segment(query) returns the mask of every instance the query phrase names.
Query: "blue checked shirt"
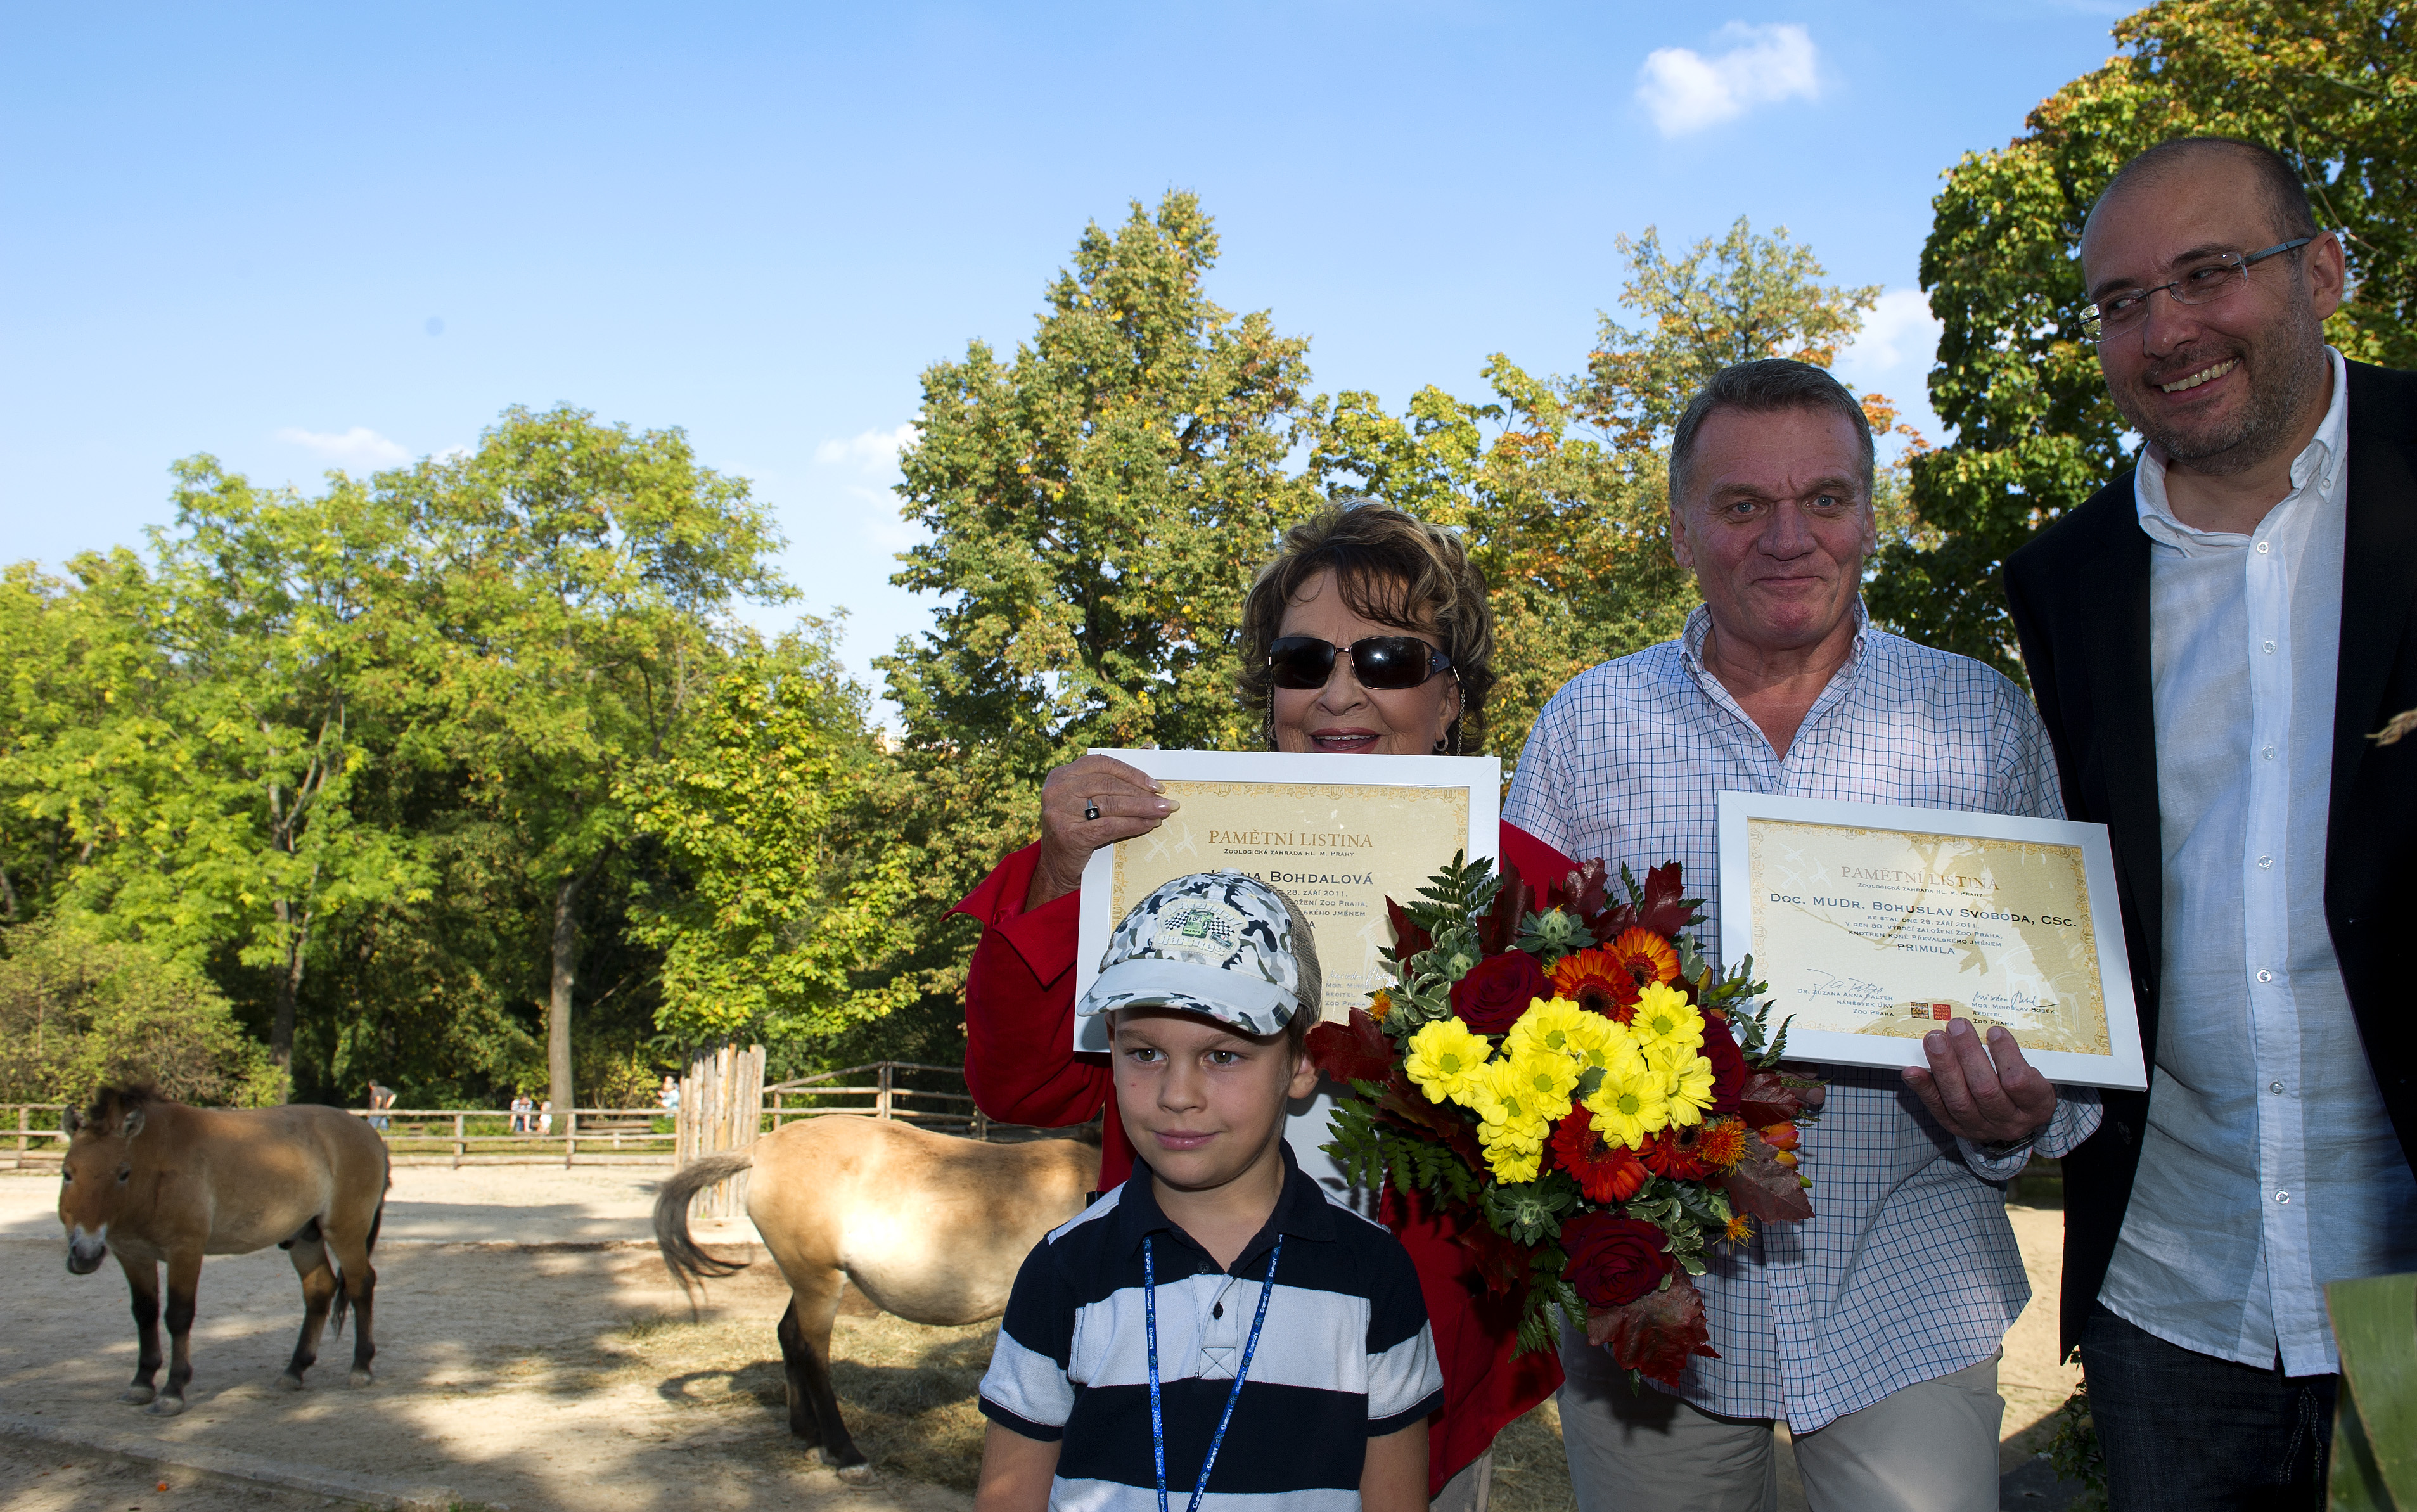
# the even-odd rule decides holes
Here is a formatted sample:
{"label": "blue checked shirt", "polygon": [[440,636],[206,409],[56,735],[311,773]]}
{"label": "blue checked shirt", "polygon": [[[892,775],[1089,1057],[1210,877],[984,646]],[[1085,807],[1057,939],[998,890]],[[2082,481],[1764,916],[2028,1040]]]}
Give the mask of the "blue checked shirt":
{"label": "blue checked shirt", "polygon": [[[1542,711],[1523,751],[1502,816],[1569,855],[1635,868],[1680,860],[1691,893],[1706,896],[1701,939],[1719,940],[1716,794],[1723,790],[2062,818],[2051,746],[2029,699],[1989,667],[1871,627],[1859,601],[1853,653],[1810,709],[1784,760],[1700,659],[1710,612],[1698,607],[1679,640],[1589,670],[1568,683]],[[1986,1360],[2030,1296],[2022,1260],[2003,1208],[2003,1187],[2029,1157],[2019,1153],[1994,1163],[1936,1124],[1895,1072],[1823,1066],[1829,1099],[1801,1146],[1816,1217],[1764,1231],[1743,1250],[1717,1256],[1701,1282],[1715,1358],[1693,1359],[1679,1390],[1695,1406],[1726,1417],[1780,1419],[1809,1432],[1903,1388]],[[2066,1091],[2035,1148],[2059,1157],[2095,1131],[2100,1112],[2093,1091]]]}

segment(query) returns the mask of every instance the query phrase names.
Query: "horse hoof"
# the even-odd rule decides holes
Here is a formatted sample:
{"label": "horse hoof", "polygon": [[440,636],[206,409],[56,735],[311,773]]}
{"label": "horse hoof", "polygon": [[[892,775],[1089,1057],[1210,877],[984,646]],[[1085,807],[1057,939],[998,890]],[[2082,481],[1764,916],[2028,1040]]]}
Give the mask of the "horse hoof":
{"label": "horse hoof", "polygon": [[158,1415],[170,1416],[180,1414],[186,1409],[186,1401],[180,1397],[161,1396],[151,1404],[150,1411]]}
{"label": "horse hoof", "polygon": [[348,1379],[351,1385],[355,1387],[365,1387],[372,1384],[374,1377],[372,1370],[365,1367],[355,1367],[350,1370]]}
{"label": "horse hoof", "polygon": [[135,1384],[130,1385],[122,1392],[119,1399],[123,1402],[141,1405],[150,1403],[157,1397],[156,1388],[150,1385]]}
{"label": "horse hoof", "polygon": [[840,1480],[848,1485],[869,1485],[874,1478],[874,1467],[868,1462],[840,1468],[834,1473]]}
{"label": "horse hoof", "polygon": [[277,1380],[276,1385],[278,1390],[288,1392],[299,1392],[305,1389],[305,1382],[298,1373],[289,1371],[281,1375]]}

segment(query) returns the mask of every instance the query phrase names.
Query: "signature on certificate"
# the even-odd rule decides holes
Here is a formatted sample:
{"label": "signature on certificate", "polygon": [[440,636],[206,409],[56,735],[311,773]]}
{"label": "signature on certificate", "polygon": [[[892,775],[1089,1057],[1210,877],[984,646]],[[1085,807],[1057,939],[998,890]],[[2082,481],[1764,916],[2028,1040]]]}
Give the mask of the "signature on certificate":
{"label": "signature on certificate", "polygon": [[1819,979],[1806,990],[1806,996],[1847,1009],[1884,1009],[1893,1003],[1893,995],[1879,984],[1867,979],[1826,972],[1817,966],[1810,971]]}

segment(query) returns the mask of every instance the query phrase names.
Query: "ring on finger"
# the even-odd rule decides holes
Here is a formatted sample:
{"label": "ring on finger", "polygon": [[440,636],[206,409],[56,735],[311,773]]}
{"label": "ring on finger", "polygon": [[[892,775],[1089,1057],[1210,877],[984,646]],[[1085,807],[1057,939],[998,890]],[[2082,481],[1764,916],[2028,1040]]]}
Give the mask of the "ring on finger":
{"label": "ring on finger", "polygon": [[1084,815],[1085,820],[1095,822],[1102,817],[1100,809],[1097,805],[1096,800],[1087,800]]}

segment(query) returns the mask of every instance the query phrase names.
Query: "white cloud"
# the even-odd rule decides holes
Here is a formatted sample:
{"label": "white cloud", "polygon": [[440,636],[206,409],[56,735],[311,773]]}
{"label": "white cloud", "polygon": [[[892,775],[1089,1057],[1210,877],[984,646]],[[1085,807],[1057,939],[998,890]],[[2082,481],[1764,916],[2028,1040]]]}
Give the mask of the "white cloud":
{"label": "white cloud", "polygon": [[1810,100],[1818,98],[1817,52],[1804,27],[1794,24],[1755,25],[1733,22],[1723,27],[1717,38],[1732,44],[1726,51],[1709,57],[1687,48],[1665,48],[1652,52],[1642,66],[1636,98],[1649,112],[1665,138],[1686,134],[1739,116],[1754,106],[1799,98]]}
{"label": "white cloud", "polygon": [[814,461],[824,466],[847,466],[866,475],[880,475],[893,468],[900,451],[918,437],[919,430],[911,421],[889,431],[868,431],[848,439],[826,441],[816,448]]}
{"label": "white cloud", "polygon": [[1862,373],[1876,375],[1896,370],[1910,363],[1917,376],[1927,374],[1942,326],[1931,314],[1927,298],[1919,289],[1896,289],[1883,293],[1852,343],[1841,355],[1840,365]]}
{"label": "white cloud", "polygon": [[403,446],[368,428],[357,426],[342,432],[323,433],[294,427],[282,428],[274,433],[277,440],[307,449],[340,466],[354,467],[394,466],[409,460],[410,454]]}

